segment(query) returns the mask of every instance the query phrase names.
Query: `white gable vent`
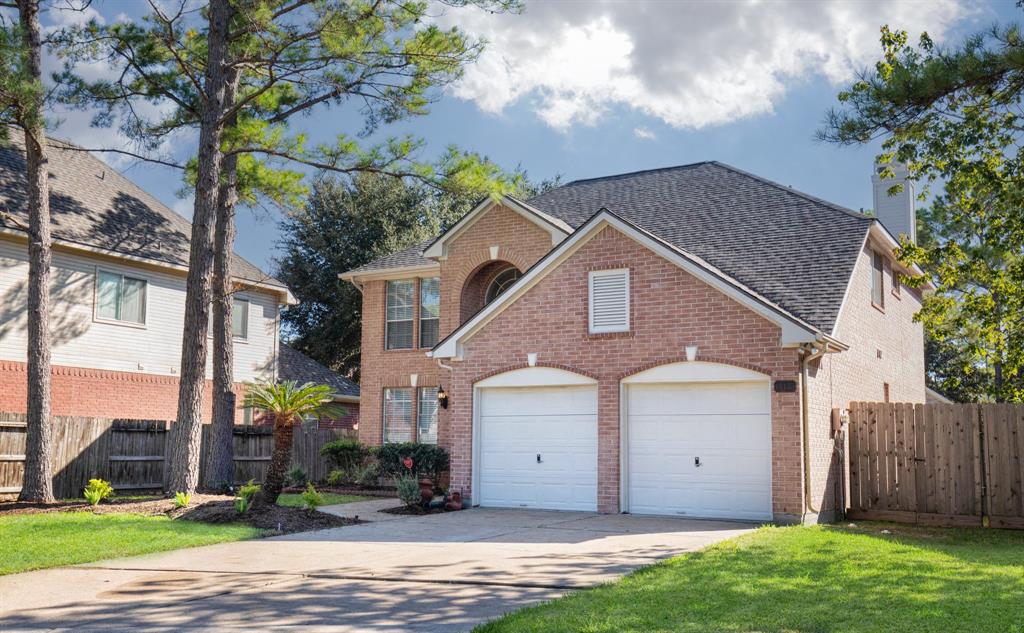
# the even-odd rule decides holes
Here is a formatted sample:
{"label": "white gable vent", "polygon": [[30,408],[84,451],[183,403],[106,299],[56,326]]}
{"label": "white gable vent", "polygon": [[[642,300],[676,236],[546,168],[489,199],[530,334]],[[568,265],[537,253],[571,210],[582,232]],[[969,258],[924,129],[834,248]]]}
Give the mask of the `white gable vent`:
{"label": "white gable vent", "polygon": [[629,269],[594,271],[589,273],[589,333],[629,332]]}

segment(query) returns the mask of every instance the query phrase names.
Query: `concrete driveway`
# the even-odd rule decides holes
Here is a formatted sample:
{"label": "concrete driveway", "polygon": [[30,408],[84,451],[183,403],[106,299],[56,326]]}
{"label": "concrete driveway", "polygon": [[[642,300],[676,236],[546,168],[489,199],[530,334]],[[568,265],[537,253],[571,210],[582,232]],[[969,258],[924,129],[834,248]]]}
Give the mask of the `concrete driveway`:
{"label": "concrete driveway", "polygon": [[557,597],[569,590],[596,585],[653,562],[714,543],[752,529],[753,525],[729,522],[526,510],[475,509],[463,512],[407,518],[252,541],[237,542],[0,577],[0,630],[34,629],[247,628],[263,629],[299,626],[346,631],[466,631],[477,624],[529,604]]}

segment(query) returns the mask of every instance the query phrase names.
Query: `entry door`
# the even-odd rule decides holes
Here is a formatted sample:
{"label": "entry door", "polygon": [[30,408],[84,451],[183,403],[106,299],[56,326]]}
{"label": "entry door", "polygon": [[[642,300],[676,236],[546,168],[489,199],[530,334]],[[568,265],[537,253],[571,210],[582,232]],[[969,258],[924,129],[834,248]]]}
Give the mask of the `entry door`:
{"label": "entry door", "polygon": [[595,511],[597,506],[597,392],[595,386],[561,386],[481,389],[479,411],[480,478],[479,503],[483,506]]}
{"label": "entry door", "polygon": [[771,426],[769,386],[767,382],[699,383],[677,384],[634,384],[628,386],[628,506],[631,513],[759,520],[771,519]]}

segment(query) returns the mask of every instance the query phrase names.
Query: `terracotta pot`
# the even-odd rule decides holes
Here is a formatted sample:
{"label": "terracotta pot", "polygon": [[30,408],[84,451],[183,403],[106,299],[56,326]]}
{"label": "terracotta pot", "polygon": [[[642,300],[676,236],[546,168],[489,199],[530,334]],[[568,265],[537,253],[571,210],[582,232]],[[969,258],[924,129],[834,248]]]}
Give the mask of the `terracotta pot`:
{"label": "terracotta pot", "polygon": [[428,479],[420,479],[419,484],[421,495],[421,501],[425,504],[430,502],[433,498],[433,482]]}
{"label": "terracotta pot", "polygon": [[456,491],[451,493],[448,503],[446,505],[446,509],[451,511],[462,510],[462,501],[460,492]]}

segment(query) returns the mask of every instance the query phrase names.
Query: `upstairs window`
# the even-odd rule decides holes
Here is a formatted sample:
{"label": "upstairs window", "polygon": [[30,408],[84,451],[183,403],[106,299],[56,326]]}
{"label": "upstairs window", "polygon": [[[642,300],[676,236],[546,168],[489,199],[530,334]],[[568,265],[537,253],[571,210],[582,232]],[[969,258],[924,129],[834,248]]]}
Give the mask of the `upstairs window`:
{"label": "upstairs window", "polygon": [[400,349],[411,349],[413,345],[413,320],[415,293],[415,280],[393,280],[387,282],[386,303],[386,310],[385,345],[387,350]]}
{"label": "upstairs window", "polygon": [[96,305],[96,315],[98,319],[138,324],[144,324],[146,315],[146,303],[147,281],[140,279],[134,278],[111,272],[99,270],[97,274]]}
{"label": "upstairs window", "polygon": [[884,308],[884,265],[885,257],[880,253],[874,250],[872,260],[872,277],[871,298],[873,305],[879,308]]}
{"label": "upstairs window", "polygon": [[498,273],[489,284],[485,292],[485,305],[489,304],[504,292],[521,277],[520,271],[513,266],[505,269]]}
{"label": "upstairs window", "polygon": [[420,281],[419,348],[432,348],[438,343],[439,327],[440,282],[439,278],[425,278]]}
{"label": "upstairs window", "polygon": [[[235,340],[248,340],[249,307],[250,302],[246,299],[233,298],[232,303],[232,335]],[[208,336],[213,337],[213,310],[211,305],[209,320]]]}
{"label": "upstairs window", "polygon": [[891,290],[892,294],[898,298],[901,296],[902,279],[902,275],[897,271],[896,266],[892,266],[891,286]]}
{"label": "upstairs window", "polygon": [[630,323],[630,294],[629,269],[614,269],[616,270],[593,271],[589,273],[589,333],[600,333],[623,332],[629,331]]}

